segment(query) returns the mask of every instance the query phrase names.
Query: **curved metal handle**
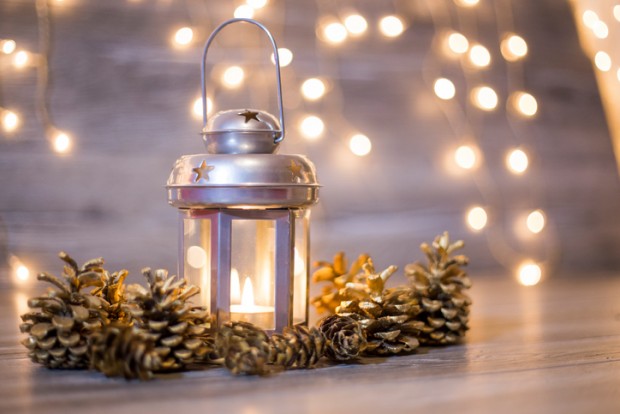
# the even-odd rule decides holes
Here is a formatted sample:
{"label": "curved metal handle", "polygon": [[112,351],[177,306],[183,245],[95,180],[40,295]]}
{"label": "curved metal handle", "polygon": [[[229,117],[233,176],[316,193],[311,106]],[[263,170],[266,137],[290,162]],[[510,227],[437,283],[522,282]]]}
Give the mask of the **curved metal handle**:
{"label": "curved metal handle", "polygon": [[276,82],[278,95],[280,130],[276,132],[274,142],[278,143],[283,140],[285,133],[285,129],[283,112],[282,93],[279,58],[277,45],[272,35],[264,25],[252,19],[244,18],[233,18],[222,23],[212,32],[207,41],[204,48],[201,66],[202,106],[203,104],[203,129],[206,128],[208,119],[207,114],[206,66],[207,52],[213,40],[220,31],[225,27],[233,23],[240,22],[245,22],[250,23],[260,28],[268,37],[272,45],[276,69]]}

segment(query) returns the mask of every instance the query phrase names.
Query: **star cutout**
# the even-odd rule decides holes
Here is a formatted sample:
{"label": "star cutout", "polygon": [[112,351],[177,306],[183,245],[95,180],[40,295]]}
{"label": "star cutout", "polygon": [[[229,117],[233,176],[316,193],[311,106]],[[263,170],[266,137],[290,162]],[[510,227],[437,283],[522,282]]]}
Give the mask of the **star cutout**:
{"label": "star cutout", "polygon": [[204,178],[207,181],[209,181],[209,172],[216,168],[215,167],[215,166],[208,165],[205,160],[203,160],[199,167],[193,168],[192,171],[197,174],[196,175],[194,182],[198,182],[199,180]]}
{"label": "star cutout", "polygon": [[246,110],[243,112],[237,114],[240,116],[244,116],[245,118],[245,122],[243,123],[247,123],[251,120],[256,120],[257,122],[261,122],[261,120],[257,118],[258,112],[250,111],[251,110]]}
{"label": "star cutout", "polygon": [[286,167],[291,171],[292,175],[292,178],[293,182],[298,182],[304,179],[305,177],[305,173],[302,169],[302,165],[295,163],[295,161],[291,160],[290,166]]}

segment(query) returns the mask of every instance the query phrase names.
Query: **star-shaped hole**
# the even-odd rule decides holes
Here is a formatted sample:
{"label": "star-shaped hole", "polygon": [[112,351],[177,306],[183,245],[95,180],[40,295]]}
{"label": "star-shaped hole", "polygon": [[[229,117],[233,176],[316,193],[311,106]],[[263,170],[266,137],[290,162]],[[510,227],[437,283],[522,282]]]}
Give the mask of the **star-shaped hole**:
{"label": "star-shaped hole", "polygon": [[198,182],[199,180],[204,178],[208,182],[210,178],[209,176],[209,172],[216,168],[215,167],[215,166],[208,165],[206,161],[207,160],[203,160],[201,164],[197,167],[192,169],[192,171],[197,174],[196,175],[194,182]]}
{"label": "star-shaped hole", "polygon": [[250,120],[254,120],[258,122],[261,122],[261,120],[257,118],[259,113],[255,111],[246,110],[243,112],[237,114],[240,116],[246,117],[244,123],[248,123]]}

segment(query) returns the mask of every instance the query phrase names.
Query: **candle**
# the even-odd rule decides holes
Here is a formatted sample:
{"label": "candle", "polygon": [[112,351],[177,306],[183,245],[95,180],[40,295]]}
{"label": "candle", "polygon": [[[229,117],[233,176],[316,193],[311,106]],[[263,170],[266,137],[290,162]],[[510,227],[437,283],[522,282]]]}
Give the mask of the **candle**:
{"label": "candle", "polygon": [[[253,286],[250,277],[246,277],[244,283],[243,291],[241,295],[241,304],[232,304],[230,307],[231,320],[248,322],[265,329],[274,329],[275,325],[275,308],[272,306],[266,306],[256,305],[254,299]],[[232,299],[238,295],[238,290],[237,293],[231,292]],[[237,283],[237,289],[239,289],[239,285]]]}

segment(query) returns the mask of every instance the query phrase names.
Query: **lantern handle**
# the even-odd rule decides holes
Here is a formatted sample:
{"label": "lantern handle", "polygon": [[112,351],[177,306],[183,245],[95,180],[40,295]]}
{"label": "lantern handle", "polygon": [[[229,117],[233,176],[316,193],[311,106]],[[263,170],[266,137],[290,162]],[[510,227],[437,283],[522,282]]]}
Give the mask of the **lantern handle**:
{"label": "lantern handle", "polygon": [[223,28],[233,23],[240,22],[246,22],[254,25],[260,28],[266,34],[270,41],[273,48],[273,53],[276,69],[276,82],[278,95],[280,131],[275,131],[275,137],[274,142],[278,143],[283,140],[285,133],[285,129],[283,112],[282,89],[281,85],[280,66],[278,50],[275,40],[267,28],[262,24],[255,20],[246,18],[233,18],[222,23],[212,32],[207,41],[204,48],[201,66],[202,105],[203,125],[203,130],[206,129],[208,119],[207,112],[207,98],[206,75],[206,62],[208,49],[216,36]]}

